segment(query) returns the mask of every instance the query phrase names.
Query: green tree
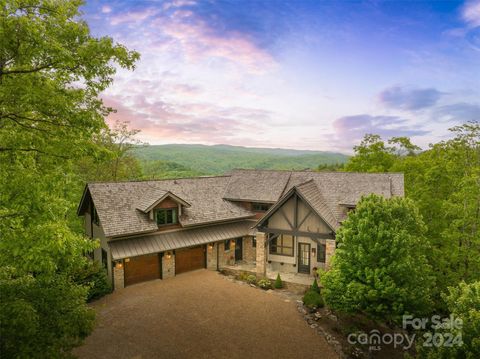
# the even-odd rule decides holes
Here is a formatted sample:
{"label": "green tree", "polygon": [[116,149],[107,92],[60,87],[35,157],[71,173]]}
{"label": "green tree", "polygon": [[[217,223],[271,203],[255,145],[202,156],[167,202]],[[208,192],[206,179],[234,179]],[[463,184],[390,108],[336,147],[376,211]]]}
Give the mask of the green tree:
{"label": "green tree", "polygon": [[447,291],[447,287],[456,285],[463,280],[470,282],[480,279],[480,234],[479,230],[480,216],[480,124],[475,121],[451,128],[453,138],[430,146],[427,150],[421,151],[406,138],[392,138],[387,145],[377,136],[372,137],[368,134],[361,145],[357,147],[355,156],[351,158],[346,167],[348,171],[361,171],[370,172],[379,170],[378,160],[382,165],[382,169],[387,172],[403,172],[405,176],[405,195],[415,202],[427,226],[426,238],[432,250],[428,252],[428,258],[435,274],[434,301],[439,310],[445,310],[444,303],[441,299],[441,293]]}
{"label": "green tree", "polygon": [[128,123],[124,122],[117,122],[111,127],[103,128],[99,134],[94,137],[94,143],[103,149],[99,157],[86,157],[76,162],[76,171],[83,182],[96,181],[111,181],[141,179],[142,175],[142,170],[140,162],[133,154],[132,151],[135,147],[143,143],[135,139],[135,135],[140,131],[134,129],[130,129]]}
{"label": "green tree", "polygon": [[385,143],[379,135],[370,134],[366,134],[364,138],[358,146],[354,146],[355,155],[351,157],[344,167],[345,171],[356,172],[391,172],[399,158],[403,156],[414,156],[421,148],[411,143],[409,139],[405,137],[394,137]]}
{"label": "green tree", "polygon": [[115,43],[109,38],[92,38],[85,22],[79,18],[81,1],[0,0],[0,294],[0,332],[0,347],[7,357],[66,357],[73,346],[78,345],[93,327],[93,313],[85,304],[88,288],[74,282],[75,274],[89,263],[84,255],[98,244],[77,233],[78,223],[70,220],[78,199],[78,177],[74,170],[74,163],[79,159],[90,156],[99,157],[105,152],[94,140],[106,127],[104,117],[113,109],[106,108],[97,95],[112,82],[116,66],[131,68],[139,55]]}
{"label": "green tree", "polygon": [[373,318],[393,322],[399,322],[403,314],[422,314],[428,312],[430,304],[431,273],[425,254],[427,250],[424,238],[425,226],[417,209],[411,200],[397,197],[388,199],[375,195],[370,195],[362,198],[355,211],[350,213],[337,233],[337,240],[339,244],[332,262],[332,268],[322,276],[323,294],[326,302],[331,308],[348,313],[362,312]]}
{"label": "green tree", "polygon": [[442,359],[459,358],[474,359],[480,357],[480,280],[469,284],[462,282],[457,287],[450,287],[448,293],[443,295],[448,311],[452,314],[454,319],[461,319],[461,327],[448,328],[439,328],[431,333],[439,335],[445,338],[453,337],[452,345],[445,345],[425,347],[422,340],[418,346],[418,357],[429,359]]}

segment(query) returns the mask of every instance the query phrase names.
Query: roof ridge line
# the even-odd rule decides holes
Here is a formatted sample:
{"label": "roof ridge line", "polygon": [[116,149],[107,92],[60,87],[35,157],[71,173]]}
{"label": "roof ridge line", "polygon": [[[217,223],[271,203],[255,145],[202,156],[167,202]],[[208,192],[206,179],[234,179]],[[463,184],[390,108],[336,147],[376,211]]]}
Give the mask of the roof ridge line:
{"label": "roof ridge line", "polygon": [[160,179],[144,179],[128,180],[106,181],[92,181],[86,182],[88,186],[88,184],[97,184],[118,183],[138,183],[155,182],[170,181],[179,180],[198,179],[219,178],[227,177],[231,177],[231,175],[207,175],[209,176],[205,176],[183,177],[170,178]]}

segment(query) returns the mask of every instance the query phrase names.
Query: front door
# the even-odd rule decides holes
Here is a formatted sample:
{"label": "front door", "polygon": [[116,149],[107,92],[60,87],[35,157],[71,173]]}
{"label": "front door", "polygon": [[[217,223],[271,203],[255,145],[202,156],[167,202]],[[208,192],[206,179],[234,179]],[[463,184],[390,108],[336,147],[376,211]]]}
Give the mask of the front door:
{"label": "front door", "polygon": [[243,258],[243,238],[239,238],[235,239],[235,261],[241,261]]}
{"label": "front door", "polygon": [[310,244],[304,243],[298,243],[298,271],[299,273],[303,273],[310,274]]}

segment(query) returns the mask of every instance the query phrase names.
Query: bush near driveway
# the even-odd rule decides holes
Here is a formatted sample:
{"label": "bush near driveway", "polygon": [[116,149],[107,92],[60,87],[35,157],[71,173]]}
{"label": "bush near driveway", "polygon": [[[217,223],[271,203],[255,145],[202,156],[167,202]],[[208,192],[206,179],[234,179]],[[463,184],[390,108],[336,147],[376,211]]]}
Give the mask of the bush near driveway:
{"label": "bush near driveway", "polygon": [[307,291],[303,297],[303,301],[304,305],[311,309],[322,308],[324,305],[324,301],[320,293],[314,290],[311,289]]}

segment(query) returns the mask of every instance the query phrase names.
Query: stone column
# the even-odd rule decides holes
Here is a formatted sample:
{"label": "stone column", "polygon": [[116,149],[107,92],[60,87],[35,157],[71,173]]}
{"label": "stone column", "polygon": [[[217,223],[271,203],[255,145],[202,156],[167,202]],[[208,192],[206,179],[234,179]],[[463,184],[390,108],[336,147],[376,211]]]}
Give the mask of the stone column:
{"label": "stone column", "polygon": [[113,268],[113,272],[114,290],[123,289],[124,287],[124,266],[122,262],[117,262]]}
{"label": "stone column", "polygon": [[266,277],[266,245],[267,247],[266,237],[265,233],[261,232],[257,232],[256,237],[256,271],[257,277],[263,278]]}
{"label": "stone column", "polygon": [[207,253],[206,251],[207,259],[207,269],[212,270],[216,270],[217,268],[217,247],[219,244],[218,242],[211,245],[212,244],[207,244]]}
{"label": "stone column", "polygon": [[168,251],[163,253],[162,260],[162,279],[166,279],[175,276],[175,255],[173,251]]}
{"label": "stone column", "polygon": [[335,240],[327,239],[326,242],[326,247],[325,264],[325,268],[327,271],[330,267],[330,263],[331,259],[334,254],[336,247],[336,242]]}

